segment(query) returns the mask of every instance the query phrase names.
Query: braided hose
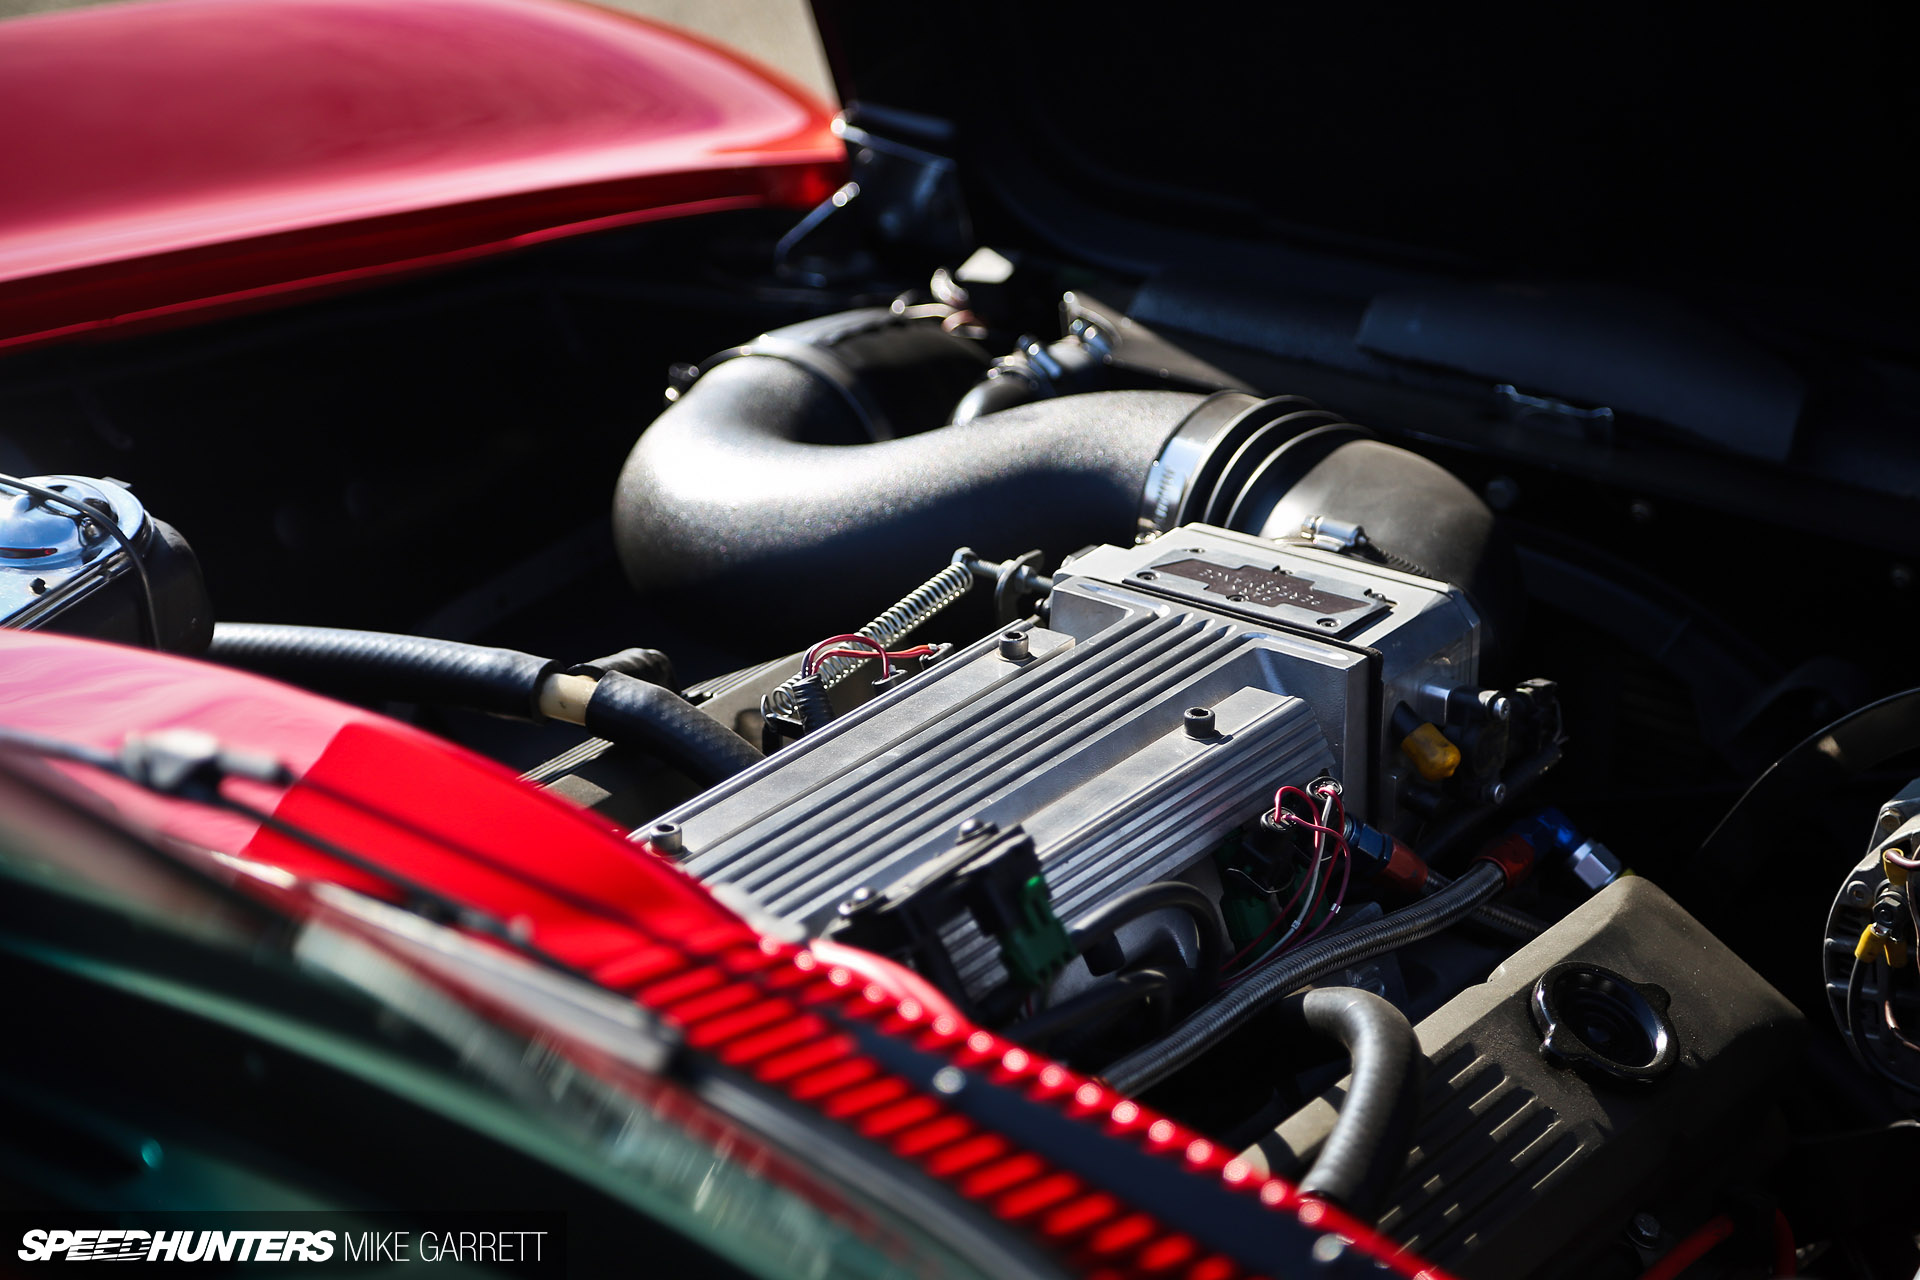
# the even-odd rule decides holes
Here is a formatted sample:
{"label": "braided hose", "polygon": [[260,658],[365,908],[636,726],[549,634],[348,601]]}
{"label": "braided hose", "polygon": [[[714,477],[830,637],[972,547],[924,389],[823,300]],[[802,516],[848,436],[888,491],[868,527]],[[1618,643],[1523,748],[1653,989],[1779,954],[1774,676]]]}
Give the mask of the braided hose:
{"label": "braided hose", "polygon": [[[966,564],[953,562],[855,633],[889,649],[934,615],[963,597],[971,587],[975,576]],[[799,707],[795,689],[801,678],[797,674],[762,697],[762,715],[792,717]],[[870,656],[840,656],[823,661],[816,673],[822,689],[832,688],[860,666],[875,659]]]}
{"label": "braided hose", "polygon": [[1301,987],[1334,974],[1361,960],[1433,935],[1461,921],[1500,892],[1507,885],[1504,871],[1492,862],[1480,862],[1436,894],[1379,920],[1324,937],[1270,962],[1210,1001],[1163,1039],[1133,1052],[1100,1072],[1111,1087],[1133,1095],[1161,1081],[1216,1044],[1260,1010]]}

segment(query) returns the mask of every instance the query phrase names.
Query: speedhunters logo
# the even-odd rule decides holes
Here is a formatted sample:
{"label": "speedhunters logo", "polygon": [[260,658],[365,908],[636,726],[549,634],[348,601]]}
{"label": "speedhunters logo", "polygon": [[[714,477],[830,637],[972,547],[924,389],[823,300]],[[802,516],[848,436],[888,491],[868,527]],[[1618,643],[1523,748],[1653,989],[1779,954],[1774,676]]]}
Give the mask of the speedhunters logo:
{"label": "speedhunters logo", "polygon": [[[36,1215],[10,1211],[3,1216],[14,1257],[22,1263],[108,1262],[146,1264],[143,1268],[196,1274],[210,1268],[221,1274],[279,1271],[287,1267],[321,1271],[344,1269],[362,1275],[370,1264],[388,1275],[451,1264],[466,1270],[506,1276],[565,1275],[565,1215],[552,1213],[133,1213],[118,1215]],[[0,1252],[0,1273],[11,1265]]]}
{"label": "speedhunters logo", "polygon": [[34,1229],[25,1231],[17,1257],[28,1262],[62,1259],[69,1261],[184,1261],[326,1262],[333,1257],[335,1231],[176,1231],[155,1233],[138,1229],[100,1229],[56,1230]]}

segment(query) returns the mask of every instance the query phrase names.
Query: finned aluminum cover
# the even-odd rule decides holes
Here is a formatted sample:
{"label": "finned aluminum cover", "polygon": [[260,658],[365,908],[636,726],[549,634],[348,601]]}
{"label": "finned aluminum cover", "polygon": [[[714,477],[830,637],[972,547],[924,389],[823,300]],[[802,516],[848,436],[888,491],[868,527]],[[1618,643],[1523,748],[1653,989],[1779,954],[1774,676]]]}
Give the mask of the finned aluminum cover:
{"label": "finned aluminum cover", "polygon": [[[682,827],[686,869],[707,883],[730,886],[776,917],[819,931],[860,887],[880,891],[948,850],[968,818],[1023,827],[1033,837],[1058,914],[1069,922],[1131,887],[1184,873],[1270,804],[1275,790],[1329,770],[1341,777],[1354,810],[1366,813],[1384,724],[1383,698],[1439,672],[1472,677],[1478,624],[1457,591],[1442,584],[1326,556],[1299,556],[1262,541],[1191,525],[1145,547],[1096,549],[1064,566],[1047,601],[1047,622],[1024,624],[1026,655],[990,636],[665,816]],[[988,975],[993,955],[982,939],[964,930],[953,952],[971,987]],[[1188,733],[1186,711],[1210,708],[1218,732],[1207,738]]]}

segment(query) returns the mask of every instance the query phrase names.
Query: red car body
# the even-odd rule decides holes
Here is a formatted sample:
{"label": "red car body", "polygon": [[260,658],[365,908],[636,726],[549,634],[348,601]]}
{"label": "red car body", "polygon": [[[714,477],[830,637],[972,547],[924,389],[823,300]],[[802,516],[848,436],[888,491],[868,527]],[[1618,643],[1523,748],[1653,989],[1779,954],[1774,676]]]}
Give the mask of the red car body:
{"label": "red car body", "polygon": [[823,103],[736,57],[669,29],[582,5],[505,0],[434,0],[397,6],[370,0],[160,0],[144,4],[33,17],[0,26],[0,147],[0,349],[301,296],[609,227],[723,209],[814,206],[838,184],[845,160]]}

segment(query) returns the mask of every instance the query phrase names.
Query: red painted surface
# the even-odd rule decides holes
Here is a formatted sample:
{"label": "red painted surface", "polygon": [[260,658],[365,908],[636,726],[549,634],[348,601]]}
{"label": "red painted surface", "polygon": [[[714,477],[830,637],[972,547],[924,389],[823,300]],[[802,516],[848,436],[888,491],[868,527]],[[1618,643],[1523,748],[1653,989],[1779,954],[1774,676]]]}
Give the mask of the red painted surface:
{"label": "red painted surface", "polygon": [[[534,946],[636,1001],[676,1027],[688,1046],[744,1072],[939,1180],[1076,1268],[1090,1274],[1234,1280],[1245,1268],[1160,1222],[1152,1205],[1127,1202],[1094,1179],[1060,1169],[1022,1146],[1020,1133],[990,1133],[935,1093],[889,1072],[860,1048],[866,1030],[902,1040],[985,1081],[1075,1118],[1123,1148],[1171,1161],[1319,1232],[1338,1233],[1400,1274],[1440,1277],[1354,1221],[1254,1172],[1204,1138],[1085,1077],[970,1024],[916,978],[878,958],[828,945],[804,948],[762,937],[675,867],[598,820],[465,750],[383,718],[252,676],[172,656],[57,636],[0,630],[0,724],[70,742],[116,748],[127,734],[182,727],[210,732],[229,746],[274,754],[299,777],[289,788],[230,783],[234,793],[394,874],[514,924]],[[289,836],[135,791],[76,764],[62,769],[107,796],[129,823],[326,882],[395,897],[395,885]],[[266,897],[297,907],[301,896],[282,887],[261,888]]]}
{"label": "red painted surface", "polygon": [[0,348],[356,283],[609,226],[728,207],[811,207],[837,186],[845,159],[825,105],[738,58],[666,28],[566,0],[146,0],[0,22]]}

